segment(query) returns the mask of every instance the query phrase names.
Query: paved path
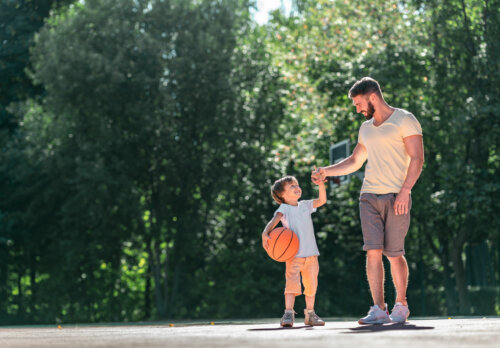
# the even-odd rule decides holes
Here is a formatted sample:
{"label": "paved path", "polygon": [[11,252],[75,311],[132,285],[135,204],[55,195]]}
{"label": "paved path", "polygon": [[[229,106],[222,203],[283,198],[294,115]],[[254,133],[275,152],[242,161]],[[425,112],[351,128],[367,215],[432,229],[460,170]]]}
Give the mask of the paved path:
{"label": "paved path", "polygon": [[0,348],[48,348],[69,347],[73,348],[88,347],[163,347],[201,347],[205,348],[226,347],[243,347],[262,348],[281,347],[285,348],[330,347],[385,347],[403,347],[407,348],[420,347],[432,348],[477,347],[500,347],[500,318],[468,318],[466,319],[414,319],[404,325],[396,324],[389,324],[373,326],[360,326],[354,321],[329,320],[324,327],[308,327],[297,321],[293,328],[283,329],[279,327],[278,319],[235,322],[197,323],[177,323],[171,328],[168,323],[135,325],[64,326],[60,327],[0,327]]}

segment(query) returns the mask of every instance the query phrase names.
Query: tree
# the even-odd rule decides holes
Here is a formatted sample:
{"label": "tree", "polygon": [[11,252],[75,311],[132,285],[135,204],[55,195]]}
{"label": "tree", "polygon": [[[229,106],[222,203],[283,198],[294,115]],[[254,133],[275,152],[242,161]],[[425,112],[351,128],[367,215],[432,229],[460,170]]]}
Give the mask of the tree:
{"label": "tree", "polygon": [[33,42],[34,35],[43,25],[51,10],[61,8],[73,2],[72,0],[46,0],[40,1],[24,0],[22,1],[1,1],[0,6],[0,40],[2,47],[0,58],[0,139],[2,139],[0,146],[7,140],[7,136],[16,128],[17,121],[7,109],[10,103],[23,101],[27,98],[33,98],[43,91],[38,87],[34,86],[31,79],[26,72],[29,68],[29,49]]}
{"label": "tree", "polygon": [[[499,51],[498,32],[499,17],[498,12],[498,2],[482,1],[425,1],[416,3],[421,5],[421,11],[428,14],[424,39],[425,46],[429,48],[429,89],[425,94],[425,112],[428,116],[430,132],[426,143],[428,168],[423,179],[432,202],[425,229],[430,246],[442,260],[445,272],[446,285],[449,289],[453,275],[458,296],[458,307],[452,295],[447,296],[449,313],[468,314],[479,309],[471,304],[466,275],[466,263],[471,261],[470,257],[463,257],[466,246],[497,240],[498,223],[493,213],[498,207],[496,176],[498,169],[495,159],[498,155],[498,118],[494,117],[495,110],[499,108],[498,92],[499,80],[497,55]],[[447,269],[450,262],[452,267],[452,273]],[[446,292],[451,295],[453,289]]]}
{"label": "tree", "polygon": [[[260,186],[251,181],[262,177],[253,172],[254,165],[265,165],[265,152],[275,138],[274,131],[281,117],[278,71],[269,67],[269,54],[255,42],[258,38],[248,25],[248,6],[244,1],[189,3],[182,1],[89,1],[51,18],[37,37],[33,53],[34,76],[47,92],[43,104],[28,103],[17,112],[25,117],[19,133],[24,142],[20,147],[22,155],[40,164],[35,185],[28,182],[28,175],[19,177],[19,184],[30,188],[26,196],[39,210],[19,213],[27,205],[18,194],[13,197],[19,204],[5,216],[5,222],[33,221],[24,231],[28,239],[37,238],[36,261],[30,268],[16,271],[22,279],[25,272],[33,272],[32,286],[43,290],[37,294],[37,308],[50,311],[44,316],[31,316],[32,320],[46,322],[48,318],[76,321],[120,320],[172,316],[181,317],[197,311],[197,296],[204,287],[200,285],[207,260],[213,257],[211,248],[234,242],[217,236],[210,228],[228,205],[250,191],[242,182]],[[16,241],[19,250],[10,254],[24,255],[31,247]],[[54,274],[57,261],[53,255],[65,255],[62,269]],[[240,224],[247,223],[241,215],[235,219]],[[235,226],[223,226],[221,231],[230,230]],[[29,298],[28,294],[21,294],[20,299]]]}

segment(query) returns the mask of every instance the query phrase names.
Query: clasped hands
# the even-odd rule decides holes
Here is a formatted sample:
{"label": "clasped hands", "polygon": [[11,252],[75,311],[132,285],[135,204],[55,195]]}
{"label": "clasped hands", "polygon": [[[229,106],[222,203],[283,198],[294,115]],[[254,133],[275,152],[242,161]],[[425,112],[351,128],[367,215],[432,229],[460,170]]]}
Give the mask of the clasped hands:
{"label": "clasped hands", "polygon": [[321,167],[317,169],[315,165],[314,168],[311,173],[311,180],[314,184],[318,185],[327,181],[328,181],[326,178],[326,172],[324,168]]}

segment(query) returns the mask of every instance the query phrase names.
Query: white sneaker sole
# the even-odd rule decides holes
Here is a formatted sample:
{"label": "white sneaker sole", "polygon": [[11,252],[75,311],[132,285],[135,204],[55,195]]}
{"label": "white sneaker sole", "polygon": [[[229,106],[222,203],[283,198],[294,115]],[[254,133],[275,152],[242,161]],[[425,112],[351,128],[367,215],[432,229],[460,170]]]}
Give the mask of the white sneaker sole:
{"label": "white sneaker sole", "polygon": [[391,318],[391,321],[394,323],[404,323],[409,319],[405,318],[403,320],[397,319],[398,320],[394,319]]}
{"label": "white sneaker sole", "polygon": [[390,323],[392,322],[390,318],[384,318],[386,319],[370,320],[364,320],[362,319],[358,320],[358,324],[364,325],[375,324],[381,324]]}
{"label": "white sneaker sole", "polygon": [[410,314],[409,310],[408,313],[406,317],[405,318],[401,318],[393,319],[390,315],[389,317],[393,323],[405,323],[407,321]]}
{"label": "white sneaker sole", "polygon": [[312,323],[304,322],[305,325],[312,326],[325,326],[325,322],[319,323]]}

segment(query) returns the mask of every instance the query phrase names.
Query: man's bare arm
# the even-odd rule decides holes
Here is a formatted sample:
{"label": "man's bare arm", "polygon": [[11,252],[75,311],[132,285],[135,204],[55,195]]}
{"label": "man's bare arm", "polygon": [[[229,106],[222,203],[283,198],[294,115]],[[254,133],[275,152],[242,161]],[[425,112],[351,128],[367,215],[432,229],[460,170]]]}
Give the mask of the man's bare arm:
{"label": "man's bare arm", "polygon": [[397,196],[393,207],[396,215],[408,214],[409,205],[409,199],[411,191],[421,173],[424,161],[423,137],[420,135],[415,135],[403,138],[406,151],[411,158],[406,177],[401,189],[401,190]]}
{"label": "man's bare arm", "polygon": [[402,190],[407,190],[409,193],[413,187],[418,179],[421,173],[424,161],[423,137],[420,135],[412,135],[403,139],[406,151],[411,158],[407,173],[407,175],[402,187]]}
{"label": "man's bare arm", "polygon": [[350,174],[359,170],[367,159],[367,152],[365,146],[360,143],[358,143],[354,149],[352,154],[347,158],[336,164],[327,167],[323,167],[319,168],[319,173],[325,176],[341,176]]}

